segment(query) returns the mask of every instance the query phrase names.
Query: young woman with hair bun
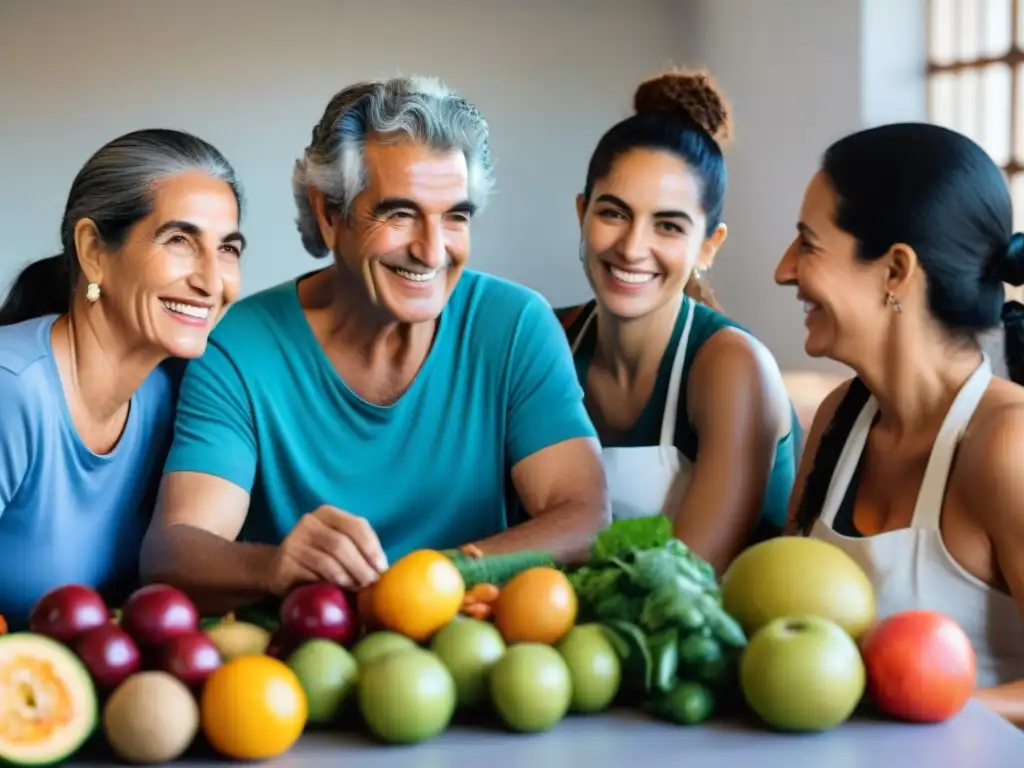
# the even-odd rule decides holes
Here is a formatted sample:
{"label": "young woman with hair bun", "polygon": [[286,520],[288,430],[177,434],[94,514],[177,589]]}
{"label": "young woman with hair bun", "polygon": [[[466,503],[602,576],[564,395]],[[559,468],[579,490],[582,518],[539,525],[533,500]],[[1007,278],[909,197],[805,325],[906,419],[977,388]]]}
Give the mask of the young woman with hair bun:
{"label": "young woman with hair bun", "polygon": [[589,412],[601,438],[614,519],[663,514],[672,520],[676,535],[721,572],[747,544],[782,532],[799,449],[800,429],[777,365],[770,352],[747,331],[721,313],[703,277],[727,236],[723,216],[727,172],[721,147],[731,133],[728,103],[706,72],[671,71],[641,83],[634,96],[634,114],[612,127],[601,139],[592,156],[577,208],[581,230],[579,257],[595,297],[584,305],[559,310],[572,350]]}
{"label": "young woman with hair bun", "polygon": [[1014,722],[1024,724],[1024,454],[1024,388],[995,376],[977,335],[1004,324],[1010,377],[1021,382],[1023,306],[1005,300],[1004,283],[1024,284],[1024,234],[1014,234],[1010,193],[999,169],[979,145],[958,133],[929,124],[892,124],[857,132],[831,145],[806,191],[795,238],[777,267],[776,282],[794,287],[806,310],[806,353],[846,363],[857,375],[827,396],[814,419],[791,501],[791,531],[832,542],[857,559],[874,583],[879,617],[914,608],[944,613],[958,622],[971,639],[977,658],[978,698]]}

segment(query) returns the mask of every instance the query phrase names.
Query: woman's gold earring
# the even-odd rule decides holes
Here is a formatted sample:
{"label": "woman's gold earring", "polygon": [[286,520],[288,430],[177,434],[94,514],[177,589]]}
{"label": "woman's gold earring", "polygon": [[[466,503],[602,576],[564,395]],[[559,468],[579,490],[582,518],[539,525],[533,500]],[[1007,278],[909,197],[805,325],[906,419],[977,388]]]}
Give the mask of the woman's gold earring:
{"label": "woman's gold earring", "polygon": [[86,298],[91,303],[95,303],[100,297],[101,292],[99,284],[91,282],[87,285]]}
{"label": "woman's gold earring", "polygon": [[886,298],[886,302],[888,306],[892,307],[893,311],[897,314],[901,312],[901,305],[899,300],[895,296],[892,292],[888,292]]}

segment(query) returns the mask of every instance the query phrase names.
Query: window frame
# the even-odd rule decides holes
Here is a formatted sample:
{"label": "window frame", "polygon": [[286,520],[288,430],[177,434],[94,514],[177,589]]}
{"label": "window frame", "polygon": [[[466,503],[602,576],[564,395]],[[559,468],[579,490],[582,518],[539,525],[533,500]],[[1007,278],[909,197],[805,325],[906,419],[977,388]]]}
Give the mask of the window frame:
{"label": "window frame", "polygon": [[[939,62],[934,59],[935,43],[934,35],[936,26],[934,22],[937,0],[926,0],[925,22],[926,26],[926,108],[929,122],[937,120],[937,112],[932,85],[935,77],[948,74],[954,75],[972,70],[983,72],[987,66],[1002,64],[1008,65],[1010,74],[1009,139],[1009,150],[1007,162],[1000,165],[1012,193],[1016,184],[1024,184],[1024,135],[1021,110],[1024,106],[1021,81],[1024,76],[1024,19],[1021,15],[1024,10],[1024,0],[1009,0],[1010,30],[1010,44],[1008,50],[998,56],[983,56],[971,59],[956,59],[949,62]],[[1006,285],[1007,300],[1014,299],[1024,302],[1024,286],[1017,288]],[[959,18],[960,0],[951,0],[951,6],[955,15]],[[1016,220],[1024,220],[1024,211],[1014,210]],[[979,15],[983,14],[984,0],[980,0]],[[1015,221],[1015,229],[1023,229],[1022,225]],[[984,104],[979,102],[979,110],[984,111]]]}
{"label": "window frame", "polygon": [[[931,84],[936,75],[957,74],[970,70],[983,71],[988,65],[1007,64],[1010,72],[1010,142],[1008,162],[1001,166],[1009,181],[1024,171],[1024,162],[1019,158],[1024,157],[1024,146],[1019,146],[1018,133],[1020,126],[1020,88],[1021,70],[1024,63],[1024,47],[1021,34],[1023,25],[1021,21],[1022,0],[1010,0],[1010,47],[1005,53],[998,56],[983,56],[978,58],[948,62],[937,62],[933,59],[936,0],[926,0],[926,107],[929,120],[935,119],[935,108]],[[959,9],[959,0],[952,0],[954,9]]]}

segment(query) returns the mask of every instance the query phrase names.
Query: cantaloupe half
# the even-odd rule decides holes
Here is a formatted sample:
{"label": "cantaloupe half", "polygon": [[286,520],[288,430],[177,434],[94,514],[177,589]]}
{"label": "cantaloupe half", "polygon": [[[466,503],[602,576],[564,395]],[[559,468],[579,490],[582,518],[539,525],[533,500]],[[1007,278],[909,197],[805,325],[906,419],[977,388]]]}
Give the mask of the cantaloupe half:
{"label": "cantaloupe half", "polygon": [[87,669],[69,648],[44,636],[30,633],[16,633],[0,637],[0,763],[21,766],[41,766],[61,763],[69,759],[93,733],[98,721],[98,703],[95,689]]}

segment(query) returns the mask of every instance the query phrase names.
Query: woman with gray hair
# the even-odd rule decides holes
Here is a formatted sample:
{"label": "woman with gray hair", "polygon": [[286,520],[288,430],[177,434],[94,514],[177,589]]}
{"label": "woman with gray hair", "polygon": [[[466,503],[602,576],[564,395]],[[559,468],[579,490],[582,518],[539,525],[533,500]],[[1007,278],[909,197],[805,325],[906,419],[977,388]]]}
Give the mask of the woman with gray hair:
{"label": "woman with gray hair", "polygon": [[155,501],[155,490],[173,428],[174,386],[166,361],[200,357],[211,329],[239,294],[243,237],[239,231],[241,197],[234,170],[217,149],[195,136],[171,130],[142,130],[124,135],[103,146],[89,159],[73,181],[60,228],[61,254],[28,265],[16,280],[0,310],[0,611],[15,631],[27,623],[32,607],[44,593],[59,585],[76,583],[96,589],[112,603],[136,583],[140,544]]}

